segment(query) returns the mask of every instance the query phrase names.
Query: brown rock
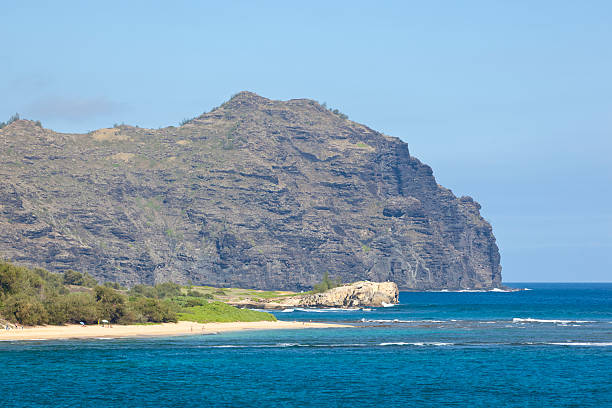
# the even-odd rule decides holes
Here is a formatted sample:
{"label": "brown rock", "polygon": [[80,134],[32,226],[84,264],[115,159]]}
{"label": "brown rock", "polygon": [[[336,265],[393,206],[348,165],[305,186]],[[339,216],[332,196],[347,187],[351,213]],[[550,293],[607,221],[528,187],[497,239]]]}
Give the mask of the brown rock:
{"label": "brown rock", "polygon": [[289,299],[284,303],[286,307],[334,307],[343,308],[366,307],[379,307],[398,303],[399,290],[397,285],[392,282],[377,282],[362,281],[334,288],[321,293],[305,295]]}

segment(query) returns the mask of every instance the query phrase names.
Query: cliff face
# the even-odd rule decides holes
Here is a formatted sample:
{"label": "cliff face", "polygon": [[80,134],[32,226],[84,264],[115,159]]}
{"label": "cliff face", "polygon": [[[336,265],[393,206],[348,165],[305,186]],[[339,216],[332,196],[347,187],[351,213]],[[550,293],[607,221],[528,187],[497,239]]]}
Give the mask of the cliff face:
{"label": "cliff face", "polygon": [[342,118],[311,100],[272,101],[244,91],[220,107],[183,125],[155,130],[124,126],[81,134],[61,134],[20,119],[0,131],[0,256],[23,264],[40,266],[56,271],[70,269],[86,271],[102,280],[115,280],[125,284],[152,283],[170,280],[183,283],[298,290],[312,287],[326,271],[346,282],[358,280],[393,281],[404,289],[432,289],[491,288],[501,285],[500,258],[491,227],[479,214],[480,206],[469,197],[458,198],[435,182],[431,169],[410,155],[406,143]]}

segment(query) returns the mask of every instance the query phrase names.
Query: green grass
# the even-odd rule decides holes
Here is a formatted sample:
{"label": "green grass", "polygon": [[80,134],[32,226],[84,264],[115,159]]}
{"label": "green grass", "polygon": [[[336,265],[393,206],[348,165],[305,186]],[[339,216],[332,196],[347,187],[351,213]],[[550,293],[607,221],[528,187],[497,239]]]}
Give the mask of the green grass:
{"label": "green grass", "polygon": [[242,322],[265,321],[276,321],[275,316],[269,313],[237,308],[221,302],[211,302],[204,305],[185,308],[183,312],[178,314],[178,319],[185,321],[192,321],[200,323],[219,322]]}
{"label": "green grass", "polygon": [[267,299],[285,296],[287,296],[288,295],[283,295],[276,291],[253,291],[247,294],[262,299]]}

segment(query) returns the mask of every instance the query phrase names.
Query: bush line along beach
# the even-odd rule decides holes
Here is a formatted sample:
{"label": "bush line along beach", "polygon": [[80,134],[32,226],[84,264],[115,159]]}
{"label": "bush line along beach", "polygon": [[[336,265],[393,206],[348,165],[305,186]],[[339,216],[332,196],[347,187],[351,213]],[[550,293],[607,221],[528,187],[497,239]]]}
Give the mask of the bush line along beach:
{"label": "bush line along beach", "polygon": [[[234,307],[218,300],[231,294],[232,290],[206,287],[185,287],[169,282],[153,286],[137,285],[128,290],[113,283],[98,284],[90,275],[68,270],[61,274],[49,272],[40,268],[31,269],[6,262],[0,262],[0,320],[2,324],[1,339],[56,338],[81,337],[103,337],[183,334],[248,329],[321,327],[330,326],[311,323],[279,322],[269,313]],[[277,294],[273,292],[261,292],[262,297]],[[252,295],[256,295],[258,291],[243,290]],[[23,326],[35,326],[24,329]]]}

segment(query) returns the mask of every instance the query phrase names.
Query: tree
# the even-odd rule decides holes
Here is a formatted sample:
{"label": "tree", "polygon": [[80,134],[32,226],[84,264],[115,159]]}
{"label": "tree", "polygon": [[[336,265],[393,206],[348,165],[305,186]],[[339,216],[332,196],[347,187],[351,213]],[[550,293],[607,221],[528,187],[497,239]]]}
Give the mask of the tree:
{"label": "tree", "polygon": [[333,280],[329,278],[329,273],[325,271],[322,281],[318,284],[314,285],[313,290],[316,293],[323,292],[336,287],[340,286],[342,283],[340,279],[340,278]]}
{"label": "tree", "polygon": [[64,274],[64,279],[63,277],[64,284],[82,286],[84,283],[84,278],[82,274],[76,271],[71,270],[67,270]]}
{"label": "tree", "polygon": [[39,325],[48,323],[48,314],[43,305],[37,299],[28,297],[11,297],[6,303],[4,307],[4,313],[8,318],[9,320],[18,322],[24,325]]}
{"label": "tree", "polygon": [[113,323],[118,322],[126,313],[126,309],[125,305],[126,301],[125,296],[111,288],[103,286],[96,286],[94,289],[94,294],[101,317],[106,319]]}

